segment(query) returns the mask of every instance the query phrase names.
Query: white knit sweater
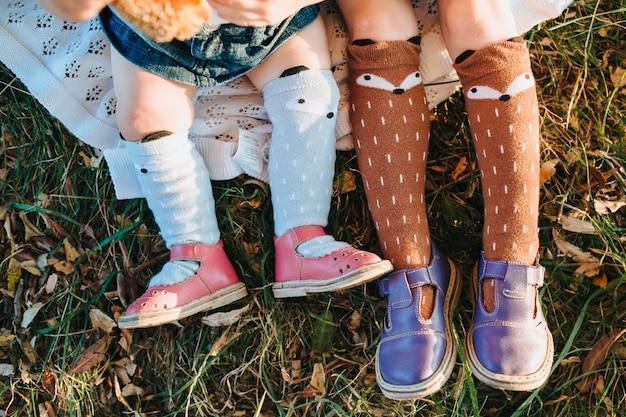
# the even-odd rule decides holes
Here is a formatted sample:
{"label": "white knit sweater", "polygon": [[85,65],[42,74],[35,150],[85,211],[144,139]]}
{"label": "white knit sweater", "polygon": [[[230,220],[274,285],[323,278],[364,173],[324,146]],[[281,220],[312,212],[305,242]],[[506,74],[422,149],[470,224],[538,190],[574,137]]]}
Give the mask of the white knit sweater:
{"label": "white knit sweater", "polygon": [[[0,61],[15,73],[39,102],[66,126],[70,132],[87,144],[103,151],[119,199],[143,197],[116,127],[115,114],[116,101],[112,83],[110,63],[110,47],[96,20],[81,24],[72,24],[56,19],[40,7],[35,0],[11,0],[0,2]],[[230,179],[244,173],[267,182],[266,156],[271,129],[260,92],[244,77],[223,86],[199,89],[195,99],[196,116],[190,135],[204,158],[212,178],[216,180]],[[428,101],[431,109],[451,95],[460,85],[444,45],[437,21],[436,0],[414,0],[413,2],[422,37],[421,71],[425,82]],[[346,45],[347,36],[336,5],[330,0],[323,3],[323,15],[326,20],[334,74],[342,93],[336,132],[338,149],[344,150],[352,147],[351,129],[348,121]],[[518,32],[522,34],[540,22],[556,17],[570,4],[572,0],[512,0],[514,7]]]}

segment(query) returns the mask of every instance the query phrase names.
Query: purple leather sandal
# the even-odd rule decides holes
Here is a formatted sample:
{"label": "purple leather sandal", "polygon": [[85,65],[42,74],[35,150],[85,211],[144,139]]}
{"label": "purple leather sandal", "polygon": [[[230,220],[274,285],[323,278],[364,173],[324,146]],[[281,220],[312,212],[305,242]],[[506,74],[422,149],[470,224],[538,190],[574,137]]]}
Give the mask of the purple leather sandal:
{"label": "purple leather sandal", "polygon": [[[459,297],[459,282],[454,264],[438,252],[433,244],[431,264],[426,267],[396,271],[379,280],[379,288],[382,296],[388,296],[388,305],[384,328],[376,354],[376,376],[379,387],[385,396],[392,399],[413,399],[425,397],[439,390],[449,378],[455,364],[456,354],[452,325],[453,311]],[[423,286],[434,286],[434,308],[429,318],[424,318],[420,313],[420,302]]]}
{"label": "purple leather sandal", "polygon": [[[466,348],[469,367],[477,378],[493,388],[520,391],[529,391],[539,387],[548,379],[553,361],[554,350],[552,336],[548,328],[539,299],[539,289],[543,284],[545,269],[541,266],[533,266],[514,262],[485,260],[483,254],[476,267],[474,284],[475,304],[473,322],[466,339]],[[487,311],[483,302],[483,281],[490,278],[494,291],[493,311]]]}

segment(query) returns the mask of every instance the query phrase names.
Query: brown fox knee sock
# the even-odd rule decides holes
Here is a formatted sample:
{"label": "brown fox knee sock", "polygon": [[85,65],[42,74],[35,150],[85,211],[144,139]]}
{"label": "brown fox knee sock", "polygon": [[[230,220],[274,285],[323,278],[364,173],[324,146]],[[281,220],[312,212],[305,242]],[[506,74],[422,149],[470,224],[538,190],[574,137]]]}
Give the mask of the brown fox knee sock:
{"label": "brown fox knee sock", "polygon": [[531,71],[529,53],[525,45],[518,40],[497,43],[473,52],[469,51],[460,56],[454,66],[463,86],[470,128],[480,166],[485,210],[483,241],[486,259],[516,261],[528,264],[535,263],[538,247],[539,162],[539,122],[537,98],[533,76]]}
{"label": "brown fox knee sock", "polygon": [[424,88],[419,70],[419,37],[406,41],[370,42],[358,41],[348,46],[348,60],[350,72],[351,115],[356,151],[370,209],[375,222],[384,257],[390,260],[397,270],[428,265],[430,261],[430,239],[424,198],[427,155],[429,135],[429,113]]}

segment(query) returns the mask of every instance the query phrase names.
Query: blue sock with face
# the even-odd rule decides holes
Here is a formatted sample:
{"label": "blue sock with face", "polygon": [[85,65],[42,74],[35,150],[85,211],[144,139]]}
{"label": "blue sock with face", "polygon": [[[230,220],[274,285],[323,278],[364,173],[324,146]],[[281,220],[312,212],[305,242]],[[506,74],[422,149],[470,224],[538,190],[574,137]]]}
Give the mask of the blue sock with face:
{"label": "blue sock with face", "polygon": [[[279,237],[288,231],[300,226],[313,225],[326,226],[329,214],[335,166],[336,146],[335,130],[339,92],[331,71],[300,69],[267,84],[263,90],[266,109],[273,125],[268,167],[275,225],[275,235]],[[317,249],[311,249],[313,254],[318,254],[322,248],[324,252],[332,251],[326,244]],[[332,240],[330,247],[346,244]],[[315,246],[315,242],[310,242],[311,247]]]}

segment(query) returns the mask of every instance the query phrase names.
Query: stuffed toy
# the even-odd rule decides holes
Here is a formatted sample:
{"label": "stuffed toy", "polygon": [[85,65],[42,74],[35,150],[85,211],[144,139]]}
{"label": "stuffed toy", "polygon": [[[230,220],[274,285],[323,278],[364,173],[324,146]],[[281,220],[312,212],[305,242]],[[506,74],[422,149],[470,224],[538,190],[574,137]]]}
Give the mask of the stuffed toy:
{"label": "stuffed toy", "polygon": [[146,35],[158,42],[168,42],[174,39],[181,40],[186,40],[194,36],[210,18],[211,14],[210,6],[206,0],[113,0],[111,3],[121,15],[131,24],[140,30]]}

